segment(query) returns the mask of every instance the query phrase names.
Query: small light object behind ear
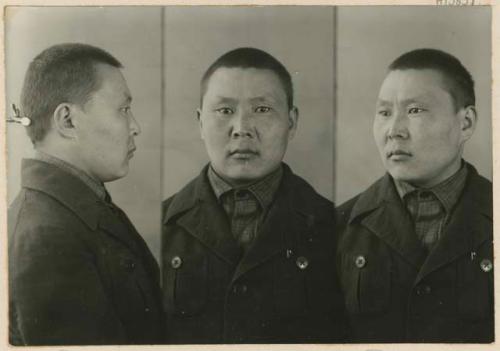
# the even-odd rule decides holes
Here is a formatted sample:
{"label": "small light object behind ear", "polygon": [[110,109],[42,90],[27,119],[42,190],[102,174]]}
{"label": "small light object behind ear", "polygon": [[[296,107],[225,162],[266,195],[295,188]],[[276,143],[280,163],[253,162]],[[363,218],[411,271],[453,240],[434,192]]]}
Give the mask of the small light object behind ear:
{"label": "small light object behind ear", "polygon": [[19,123],[24,126],[29,126],[31,123],[31,119],[25,116],[21,116],[20,114],[20,110],[17,108],[15,104],[12,104],[12,107],[14,112],[14,116],[10,117],[8,117],[6,121],[12,123]]}

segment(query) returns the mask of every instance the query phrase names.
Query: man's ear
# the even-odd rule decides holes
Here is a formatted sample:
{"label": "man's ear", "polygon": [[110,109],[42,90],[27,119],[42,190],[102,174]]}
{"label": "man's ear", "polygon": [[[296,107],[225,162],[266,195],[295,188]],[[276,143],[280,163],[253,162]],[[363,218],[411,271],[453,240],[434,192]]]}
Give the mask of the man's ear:
{"label": "man's ear", "polygon": [[197,108],[196,113],[196,118],[197,116],[198,123],[200,134],[202,140],[204,139],[203,130],[202,120],[201,118],[202,112],[201,108]]}
{"label": "man's ear", "polygon": [[54,130],[60,135],[65,138],[69,138],[70,139],[75,138],[75,130],[74,119],[75,115],[74,106],[68,103],[60,103],[56,108],[53,114]]}
{"label": "man's ear", "polygon": [[467,141],[473,134],[475,130],[477,122],[477,115],[476,110],[474,106],[467,106],[460,111],[460,118],[462,137],[463,141]]}
{"label": "man's ear", "polygon": [[289,111],[289,117],[288,115],[289,123],[289,133],[288,138],[289,140],[293,139],[294,136],[296,132],[298,123],[299,115],[299,111],[297,107],[293,106]]}

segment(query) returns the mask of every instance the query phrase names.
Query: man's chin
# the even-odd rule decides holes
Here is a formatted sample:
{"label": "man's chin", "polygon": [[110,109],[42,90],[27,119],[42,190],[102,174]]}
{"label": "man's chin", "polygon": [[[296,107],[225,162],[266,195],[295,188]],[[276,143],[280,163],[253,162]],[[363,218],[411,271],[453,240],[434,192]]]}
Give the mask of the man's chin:
{"label": "man's chin", "polygon": [[236,186],[241,186],[252,183],[259,180],[264,176],[254,170],[244,169],[239,169],[237,170],[233,170],[229,171],[224,175],[221,176],[226,179],[231,185]]}
{"label": "man's chin", "polygon": [[122,168],[101,176],[101,180],[103,183],[110,182],[123,178],[128,174],[129,170],[128,164],[126,167],[122,167]]}
{"label": "man's chin", "polygon": [[400,167],[397,168],[389,169],[388,172],[392,177],[395,180],[401,182],[413,183],[416,179],[415,174],[405,169],[401,169]]}

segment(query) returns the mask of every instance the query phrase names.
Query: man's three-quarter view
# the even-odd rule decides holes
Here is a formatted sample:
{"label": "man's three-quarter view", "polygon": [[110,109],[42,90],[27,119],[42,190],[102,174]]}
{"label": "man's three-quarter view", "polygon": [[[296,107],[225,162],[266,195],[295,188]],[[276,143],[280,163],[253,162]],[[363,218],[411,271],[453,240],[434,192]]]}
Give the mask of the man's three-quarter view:
{"label": "man's three-quarter view", "polygon": [[387,173],[366,190],[337,209],[339,230],[341,234],[338,250],[339,271],[355,342],[490,342],[494,341],[492,183],[477,173],[475,167],[462,158],[465,143],[473,134],[477,121],[473,78],[457,58],[442,51],[433,49],[418,49],[402,55],[391,64],[379,92],[373,126],[374,139]]}

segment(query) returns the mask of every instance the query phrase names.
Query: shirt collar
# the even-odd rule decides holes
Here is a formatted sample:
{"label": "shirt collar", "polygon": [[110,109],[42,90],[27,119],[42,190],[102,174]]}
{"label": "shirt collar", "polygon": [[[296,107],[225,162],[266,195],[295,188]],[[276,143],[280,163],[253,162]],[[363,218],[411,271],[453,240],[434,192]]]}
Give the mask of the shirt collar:
{"label": "shirt collar", "polygon": [[424,190],[433,193],[443,206],[448,213],[450,212],[460,196],[465,185],[467,177],[467,167],[465,166],[465,162],[462,161],[461,168],[453,175],[442,182],[429,189],[424,189],[416,187],[406,182],[394,180],[395,185],[399,195],[403,200],[412,193]]}
{"label": "shirt collar", "polygon": [[283,168],[281,164],[276,171],[274,171],[260,180],[243,187],[233,187],[217,174],[211,165],[208,168],[207,174],[212,188],[219,202],[222,196],[232,190],[239,190],[243,189],[247,190],[253,194],[263,209],[267,209],[270,205],[279,186],[283,175]]}
{"label": "shirt collar", "polygon": [[43,152],[39,150],[36,150],[35,159],[51,164],[71,174],[76,177],[82,181],[97,195],[99,199],[105,201],[106,196],[107,192],[105,188],[103,183],[96,180],[88,175],[87,173],[71,164],[61,159]]}

